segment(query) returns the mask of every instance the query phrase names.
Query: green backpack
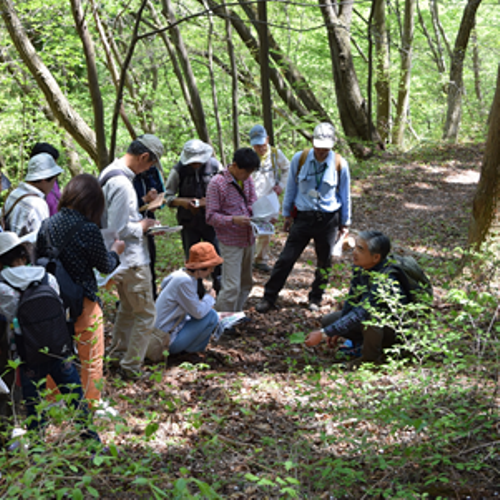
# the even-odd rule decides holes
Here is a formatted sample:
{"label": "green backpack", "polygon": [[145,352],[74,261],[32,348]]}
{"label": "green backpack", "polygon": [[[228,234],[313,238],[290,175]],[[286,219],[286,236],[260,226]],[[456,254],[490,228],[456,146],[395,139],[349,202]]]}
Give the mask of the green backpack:
{"label": "green backpack", "polygon": [[395,274],[410,302],[418,302],[426,298],[431,302],[433,295],[433,290],[431,282],[416,260],[412,256],[391,255],[388,259],[389,263],[385,270],[388,274],[393,273]]}

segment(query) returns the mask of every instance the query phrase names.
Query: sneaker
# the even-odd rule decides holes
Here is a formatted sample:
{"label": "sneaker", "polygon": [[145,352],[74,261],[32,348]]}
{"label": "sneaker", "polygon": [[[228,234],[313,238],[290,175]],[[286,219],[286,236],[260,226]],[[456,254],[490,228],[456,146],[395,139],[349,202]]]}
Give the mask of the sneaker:
{"label": "sneaker", "polygon": [[274,309],[275,309],[275,305],[265,299],[261,299],[261,301],[256,305],[255,310],[260,313],[264,314],[268,312],[269,310]]}
{"label": "sneaker", "polygon": [[312,312],[317,312],[319,311],[321,306],[320,303],[313,301],[311,301],[308,306],[308,309]]}
{"label": "sneaker", "polygon": [[267,263],[263,262],[256,262],[253,264],[253,268],[259,271],[266,273],[270,273],[272,270],[272,269]]}

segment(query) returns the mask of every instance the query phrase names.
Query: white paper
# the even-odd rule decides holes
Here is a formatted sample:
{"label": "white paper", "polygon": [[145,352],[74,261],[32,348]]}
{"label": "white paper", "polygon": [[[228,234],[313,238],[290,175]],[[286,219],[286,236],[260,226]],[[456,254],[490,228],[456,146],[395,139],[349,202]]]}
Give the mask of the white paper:
{"label": "white paper", "polygon": [[94,271],[98,287],[105,287],[109,282],[111,280],[117,276],[126,269],[127,269],[124,265],[120,263],[120,264],[114,271],[107,275],[106,275],[99,273],[95,268]]}
{"label": "white paper", "polygon": [[228,329],[234,326],[242,320],[247,315],[242,311],[233,313],[229,312],[219,312],[219,322],[212,336],[212,340],[216,342],[219,340],[224,330]]}
{"label": "white paper", "polygon": [[276,219],[279,215],[280,205],[278,197],[276,193],[273,190],[271,193],[258,199],[252,206],[253,218],[261,220],[267,220]]}
{"label": "white paper", "polygon": [[179,226],[154,226],[150,228],[147,230],[147,234],[166,233],[172,233],[177,232],[182,230],[182,225],[177,225]]}
{"label": "white paper", "polygon": [[255,236],[264,235],[274,235],[275,231],[274,225],[268,221],[263,219],[258,219],[252,218],[251,225]]}

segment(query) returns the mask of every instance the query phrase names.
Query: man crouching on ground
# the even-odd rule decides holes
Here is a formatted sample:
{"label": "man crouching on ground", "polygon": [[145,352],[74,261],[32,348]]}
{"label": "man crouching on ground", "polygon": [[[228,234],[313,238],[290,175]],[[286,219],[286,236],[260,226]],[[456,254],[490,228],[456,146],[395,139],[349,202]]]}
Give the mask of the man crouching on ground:
{"label": "man crouching on ground", "polygon": [[[313,331],[306,337],[305,344],[310,347],[318,345],[325,334],[329,346],[334,347],[337,339],[340,337],[351,340],[354,344],[362,342],[362,358],[352,361],[351,368],[363,362],[381,362],[383,349],[391,346],[395,343],[396,337],[394,330],[386,326],[376,326],[363,324],[370,319],[370,307],[380,307],[380,298],[377,292],[377,280],[373,278],[375,273],[382,273],[388,265],[387,257],[392,247],[389,238],[381,232],[370,230],[361,232],[357,237],[353,254],[353,274],[347,299],[344,304],[343,309],[325,316],[321,319],[322,329]],[[399,284],[398,288],[403,302],[406,302],[406,297]],[[389,274],[388,279],[395,279]]]}

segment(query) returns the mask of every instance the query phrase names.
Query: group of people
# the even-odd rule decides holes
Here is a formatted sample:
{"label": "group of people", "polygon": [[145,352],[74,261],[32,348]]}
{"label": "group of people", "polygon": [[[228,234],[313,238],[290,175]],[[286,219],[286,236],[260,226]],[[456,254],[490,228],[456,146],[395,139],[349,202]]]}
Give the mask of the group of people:
{"label": "group of people", "polygon": [[[146,356],[156,361],[167,350],[173,355],[204,352],[219,321],[218,312],[242,311],[253,286],[252,269],[271,274],[256,309],[262,315],[277,307],[278,296],[299,257],[312,239],[317,258],[316,274],[309,295],[309,308],[315,312],[319,309],[328,279],[333,247],[338,237],[347,233],[351,219],[350,174],[347,161],[333,151],[336,139],[333,125],[321,122],[314,130],[312,148],[297,152],[289,163],[282,151],[269,144],[268,134],[262,125],[255,125],[249,133],[250,146],[236,150],[230,164],[224,169],[215,158],[210,145],[196,139],[185,143],[179,161],[170,171],[166,182],[160,161],[165,151],[159,137],[147,133],[132,140],[124,156],[115,159],[97,178],[89,174],[76,175],[61,192],[53,189],[62,170],[57,164],[58,151],[43,142],[34,148],[24,181],[9,194],[1,211],[6,230],[0,233],[0,311],[8,324],[15,323],[16,306],[22,293],[32,282],[41,280],[46,270],[36,265],[36,259],[47,254],[51,245],[59,249],[59,259],[73,281],[83,287],[84,298],[82,311],[73,327],[81,367],[79,375],[70,359],[56,359],[39,366],[23,365],[21,379],[29,414],[34,416],[40,379],[47,377],[49,387],[77,393],[75,405],[85,401],[95,408],[100,404],[103,374],[104,338],[102,312],[94,269],[105,274],[115,272],[114,281],[119,298],[109,352],[117,361],[119,374],[125,379],[139,379]],[[159,294],[156,290],[154,237],[150,231],[158,224],[153,211],[165,205],[177,209],[186,263],[183,269],[173,272],[162,281]],[[254,202],[273,192],[284,195],[282,213],[289,236],[274,266],[269,266],[269,235],[255,237],[252,222]],[[358,340],[365,335],[363,305],[351,305],[323,320],[324,328],[309,335],[306,345],[314,346],[324,337],[351,336]],[[363,270],[376,269],[384,264],[391,244],[382,233],[370,232],[359,235],[354,252],[354,265]],[[372,329],[362,357],[367,360],[377,359],[388,340],[386,332]],[[207,293],[202,282],[211,276],[213,288]],[[58,198],[57,207],[50,209],[47,200],[51,196]],[[63,389],[81,377],[79,389]],[[31,241],[34,247],[25,249],[25,241]],[[56,290],[58,286],[51,277],[49,282]]]}

